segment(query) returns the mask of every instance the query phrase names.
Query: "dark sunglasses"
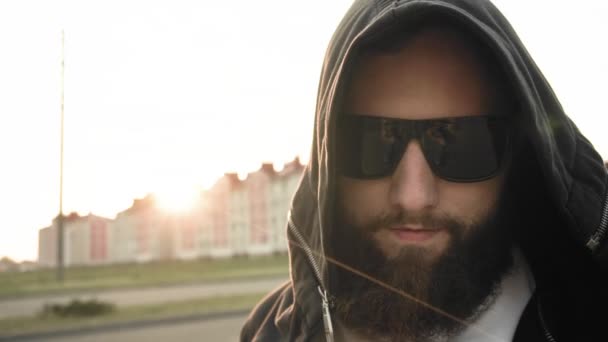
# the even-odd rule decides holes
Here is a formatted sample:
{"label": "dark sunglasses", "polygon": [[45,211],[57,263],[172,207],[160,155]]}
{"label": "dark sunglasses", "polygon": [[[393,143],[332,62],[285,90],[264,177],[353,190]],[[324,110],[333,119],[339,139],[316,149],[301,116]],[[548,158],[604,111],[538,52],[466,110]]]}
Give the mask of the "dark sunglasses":
{"label": "dark sunglasses", "polygon": [[337,159],[339,172],[344,176],[361,179],[373,179],[391,176],[399,163],[409,142],[413,139],[418,141],[428,163],[434,174],[443,179],[455,182],[473,182],[485,180],[494,177],[502,167],[509,144],[509,135],[508,122],[505,117],[487,116],[474,116],[420,120],[397,119],[371,116],[343,114],[338,117]]}

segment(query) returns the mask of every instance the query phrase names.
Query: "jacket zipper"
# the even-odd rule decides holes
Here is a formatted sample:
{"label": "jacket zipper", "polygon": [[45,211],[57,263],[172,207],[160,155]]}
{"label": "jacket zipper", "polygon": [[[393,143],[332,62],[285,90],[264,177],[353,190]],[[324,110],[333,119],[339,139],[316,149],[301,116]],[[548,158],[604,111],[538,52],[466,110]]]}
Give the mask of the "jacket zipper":
{"label": "jacket zipper", "polygon": [[608,230],[608,192],[604,201],[601,219],[599,228],[597,230],[588,241],[586,245],[592,252],[595,252],[601,242],[604,238]]}
{"label": "jacket zipper", "polygon": [[[589,240],[587,241],[586,246],[591,252],[595,252],[605,237],[605,236],[608,231],[608,192],[605,198],[603,204],[602,212],[599,226],[595,233],[591,236]],[[539,316],[544,333],[547,341],[552,342],[557,342],[553,336],[550,332],[547,326],[543,316],[541,308],[540,300],[539,298],[537,307]]]}
{"label": "jacket zipper", "polygon": [[329,300],[327,292],[323,285],[320,270],[313,255],[312,251],[291,219],[291,211],[288,218],[288,227],[293,232],[297,239],[299,244],[304,250],[311,265],[318,283],[318,289],[321,299],[321,303],[325,336],[326,338],[326,342],[334,342],[333,327],[331,316]]}
{"label": "jacket zipper", "polygon": [[556,340],[549,330],[547,326],[546,322],[542,313],[541,302],[539,297],[537,300],[537,310],[542,328],[544,333],[544,335],[547,341],[552,342],[557,342]]}
{"label": "jacket zipper", "polygon": [[333,335],[333,326],[331,318],[329,303],[327,292],[320,287],[322,286],[317,286],[322,299],[323,322],[324,326],[324,330],[326,338],[326,342],[334,342]]}

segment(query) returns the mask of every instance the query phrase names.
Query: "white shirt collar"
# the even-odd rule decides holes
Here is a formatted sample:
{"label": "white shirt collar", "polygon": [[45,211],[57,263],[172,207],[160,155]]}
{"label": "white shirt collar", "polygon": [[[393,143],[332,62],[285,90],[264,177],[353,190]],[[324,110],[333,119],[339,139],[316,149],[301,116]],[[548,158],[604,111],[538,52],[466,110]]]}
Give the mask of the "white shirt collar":
{"label": "white shirt collar", "polygon": [[527,263],[523,255],[519,249],[515,249],[513,255],[513,267],[511,271],[503,277],[500,287],[498,295],[491,306],[485,310],[472,326],[470,326],[456,337],[449,340],[452,342],[508,342],[512,341],[521,316],[535,289],[535,284],[534,279]]}

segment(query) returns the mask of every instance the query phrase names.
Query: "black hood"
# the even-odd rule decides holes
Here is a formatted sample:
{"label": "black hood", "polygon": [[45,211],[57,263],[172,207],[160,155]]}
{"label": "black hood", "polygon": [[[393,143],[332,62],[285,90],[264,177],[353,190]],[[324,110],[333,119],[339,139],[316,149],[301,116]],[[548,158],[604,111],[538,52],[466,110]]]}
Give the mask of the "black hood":
{"label": "black hood", "polygon": [[572,244],[601,264],[608,265],[608,249],[604,240],[604,233],[608,224],[608,214],[605,209],[607,175],[601,157],[564,112],[555,94],[508,22],[491,2],[486,0],[403,0],[399,1],[377,0],[360,0],[354,2],[337,29],[329,45],[321,74],[316,108],[312,154],[301,183],[292,202],[288,232],[290,244],[291,279],[293,283],[295,299],[305,322],[321,322],[321,293],[326,287],[328,264],[325,251],[333,247],[328,234],[334,202],[335,174],[334,167],[336,110],[340,104],[342,85],[348,75],[348,65],[362,43],[392,27],[417,20],[427,14],[446,17],[458,22],[488,45],[497,57],[515,90],[522,113],[520,123],[531,146],[551,203],[562,224],[539,226],[540,234],[550,239],[557,238]]}

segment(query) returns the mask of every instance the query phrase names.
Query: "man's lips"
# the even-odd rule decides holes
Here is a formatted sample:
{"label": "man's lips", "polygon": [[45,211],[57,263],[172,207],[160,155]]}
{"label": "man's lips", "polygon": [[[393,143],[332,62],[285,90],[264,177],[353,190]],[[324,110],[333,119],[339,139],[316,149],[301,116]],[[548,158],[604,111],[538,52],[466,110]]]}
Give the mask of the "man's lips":
{"label": "man's lips", "polygon": [[442,229],[430,228],[426,228],[422,226],[418,225],[405,225],[401,226],[395,226],[388,229],[399,241],[406,243],[412,243],[423,242],[429,240],[435,236],[442,231]]}

